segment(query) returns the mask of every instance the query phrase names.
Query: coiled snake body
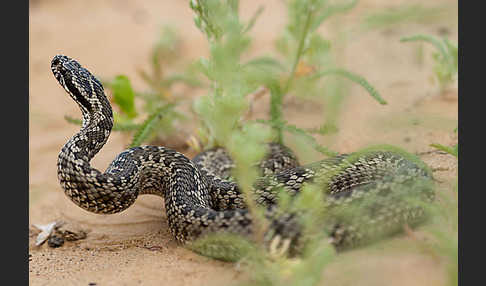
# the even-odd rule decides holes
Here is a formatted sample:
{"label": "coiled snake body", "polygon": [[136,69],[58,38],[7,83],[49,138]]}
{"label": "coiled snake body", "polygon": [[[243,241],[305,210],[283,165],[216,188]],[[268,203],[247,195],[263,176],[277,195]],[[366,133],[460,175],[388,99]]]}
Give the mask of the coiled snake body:
{"label": "coiled snake body", "polygon": [[[58,55],[52,59],[51,69],[58,82],[80,107],[83,117],[82,127],[62,148],[58,158],[58,178],[67,196],[80,207],[93,213],[110,214],[120,212],[131,206],[139,194],[154,194],[164,197],[169,230],[179,242],[187,242],[204,234],[221,231],[250,236],[253,230],[252,220],[236,183],[226,179],[232,169],[232,161],[223,149],[212,149],[199,154],[192,161],[179,152],[160,146],[145,146],[128,149],[119,154],[103,173],[90,166],[90,161],[106,142],[113,126],[113,114],[102,85],[93,75],[76,61],[66,56]],[[272,217],[272,210],[277,202],[277,191],[280,187],[292,194],[298,193],[303,184],[321,180],[328,205],[345,206],[353,201],[362,201],[366,211],[354,219],[348,220],[337,211],[324,227],[334,239],[333,243],[337,246],[355,245],[379,230],[384,233],[394,232],[404,224],[413,224],[423,219],[423,210],[407,201],[392,195],[395,189],[406,188],[418,180],[430,180],[430,175],[422,166],[396,152],[377,150],[358,155],[342,155],[304,166],[298,166],[298,161],[289,149],[272,142],[266,159],[260,164],[264,176],[255,183],[254,191],[257,202],[269,208],[269,216],[273,222],[270,227],[273,234],[295,239],[300,235],[286,217]],[[434,193],[427,188],[421,188],[418,193],[430,199]],[[364,194],[377,194],[371,203],[363,199]]]}

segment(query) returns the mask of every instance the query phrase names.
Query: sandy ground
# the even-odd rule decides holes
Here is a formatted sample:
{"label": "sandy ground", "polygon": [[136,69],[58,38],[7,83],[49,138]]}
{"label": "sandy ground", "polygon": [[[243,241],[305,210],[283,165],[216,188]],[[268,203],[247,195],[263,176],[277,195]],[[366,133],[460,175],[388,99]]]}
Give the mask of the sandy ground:
{"label": "sandy ground", "polygon": [[[59,219],[89,231],[86,239],[54,249],[44,245],[39,248],[33,246],[34,235],[30,237],[29,279],[31,285],[227,285],[240,280],[244,276],[234,264],[215,261],[195,254],[176,244],[168,232],[162,198],[144,195],[129,209],[119,214],[104,216],[89,213],[77,207],[65,197],[57,181],[56,172],[57,154],[64,143],[77,131],[77,127],[64,121],[63,115],[78,116],[79,112],[76,106],[58,85],[50,71],[50,59],[59,52],[75,58],[98,75],[109,78],[121,73],[128,75],[136,89],[147,88],[137,75],[137,69],[147,67],[151,47],[157,39],[161,25],[170,24],[180,31],[183,41],[183,56],[191,60],[207,55],[207,45],[203,35],[193,26],[192,13],[185,1],[171,1],[87,0],[83,1],[31,0],[30,15],[30,94],[29,224],[45,224]],[[431,82],[431,50],[426,46],[422,65],[416,61],[416,46],[403,44],[397,40],[402,36],[418,33],[436,34],[445,27],[453,40],[457,40],[457,22],[453,19],[435,23],[402,25],[391,29],[375,31],[353,37],[341,51],[341,65],[366,77],[390,104],[382,107],[374,101],[359,87],[353,87],[338,122],[340,131],[337,135],[318,139],[331,148],[340,152],[349,152],[373,143],[395,144],[415,153],[425,152],[420,156],[435,170],[434,175],[441,185],[450,187],[457,175],[457,161],[452,156],[431,152],[430,143],[455,144],[457,138],[452,131],[457,125],[457,89],[446,98],[439,96],[437,86]],[[445,275],[443,264],[417,251],[387,251],[386,245],[371,252],[361,249],[344,253],[325,270],[323,285],[444,285]],[[285,8],[282,1],[241,1],[242,18],[248,18],[263,2],[265,9],[252,34],[254,38],[252,54],[265,54],[273,51],[273,41],[285,24]],[[286,119],[300,127],[314,127],[322,121],[323,108],[307,102],[297,104],[291,100],[286,104]],[[128,143],[127,137],[114,132],[103,150],[91,163],[96,167],[103,170]],[[354,25],[365,14],[393,2],[385,0],[360,1],[357,7],[336,25]],[[315,161],[317,154],[302,153],[301,162]],[[390,239],[391,244],[410,240],[404,236]],[[256,117],[267,108],[263,100],[256,112]],[[452,3],[455,1],[429,1],[435,3]],[[408,1],[393,1],[394,5]]]}

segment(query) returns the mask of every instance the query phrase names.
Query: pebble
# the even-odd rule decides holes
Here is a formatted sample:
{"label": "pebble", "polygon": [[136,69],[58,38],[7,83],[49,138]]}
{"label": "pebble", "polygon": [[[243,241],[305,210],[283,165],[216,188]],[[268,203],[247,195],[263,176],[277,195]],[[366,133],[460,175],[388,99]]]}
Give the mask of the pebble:
{"label": "pebble", "polygon": [[51,235],[48,240],[48,246],[53,247],[51,248],[56,248],[62,246],[64,243],[64,238],[61,236],[55,235]]}

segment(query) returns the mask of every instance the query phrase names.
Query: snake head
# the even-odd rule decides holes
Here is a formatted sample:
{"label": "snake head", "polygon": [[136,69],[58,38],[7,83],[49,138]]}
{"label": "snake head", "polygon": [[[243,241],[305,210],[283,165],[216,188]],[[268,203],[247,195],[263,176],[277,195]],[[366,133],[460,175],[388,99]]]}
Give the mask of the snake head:
{"label": "snake head", "polygon": [[78,104],[81,107],[82,111],[90,113],[96,110],[97,105],[100,101],[100,99],[105,97],[102,84],[89,71],[84,68],[75,60],[63,55],[56,55],[51,62],[51,69],[55,77],[60,84],[67,92]]}

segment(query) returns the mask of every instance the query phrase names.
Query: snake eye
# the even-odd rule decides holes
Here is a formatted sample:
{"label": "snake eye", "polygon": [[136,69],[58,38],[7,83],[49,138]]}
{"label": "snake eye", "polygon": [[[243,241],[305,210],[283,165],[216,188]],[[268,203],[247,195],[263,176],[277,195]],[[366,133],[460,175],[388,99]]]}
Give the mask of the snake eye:
{"label": "snake eye", "polygon": [[55,56],[52,61],[51,64],[51,66],[58,66],[60,63],[60,56]]}
{"label": "snake eye", "polygon": [[57,55],[52,59],[51,64],[51,69],[55,69],[58,70],[61,68],[62,64],[68,62],[69,60],[69,58],[63,55]]}
{"label": "snake eye", "polygon": [[64,71],[63,66],[63,62],[66,62],[66,57],[61,55],[56,55],[51,62],[51,69],[56,79],[60,82],[63,87],[64,85],[64,78],[63,73]]}

